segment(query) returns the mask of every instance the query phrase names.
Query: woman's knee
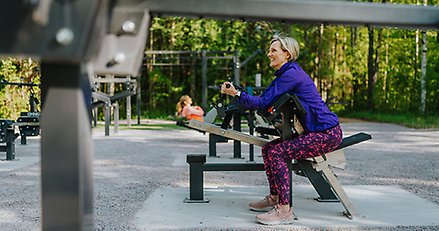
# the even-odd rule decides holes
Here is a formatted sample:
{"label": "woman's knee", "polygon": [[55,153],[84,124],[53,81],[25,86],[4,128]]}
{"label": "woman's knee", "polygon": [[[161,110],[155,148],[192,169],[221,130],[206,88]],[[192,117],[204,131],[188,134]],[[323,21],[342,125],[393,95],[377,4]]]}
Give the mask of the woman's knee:
{"label": "woman's knee", "polygon": [[268,158],[268,154],[272,148],[274,146],[270,144],[270,143],[268,144],[267,144],[263,146],[262,145],[261,151],[263,159],[267,159]]}
{"label": "woman's knee", "polygon": [[284,154],[284,150],[283,150],[279,147],[275,147],[271,149],[266,153],[267,158],[271,159],[270,160],[278,159],[280,159],[278,158],[283,159]]}

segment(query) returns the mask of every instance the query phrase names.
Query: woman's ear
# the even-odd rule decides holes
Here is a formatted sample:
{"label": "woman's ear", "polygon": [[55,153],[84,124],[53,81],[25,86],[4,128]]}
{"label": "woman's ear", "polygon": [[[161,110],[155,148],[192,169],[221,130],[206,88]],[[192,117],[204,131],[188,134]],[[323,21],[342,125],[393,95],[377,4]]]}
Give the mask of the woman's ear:
{"label": "woman's ear", "polygon": [[289,60],[291,58],[291,54],[287,51],[283,51],[287,54],[286,55],[287,60]]}

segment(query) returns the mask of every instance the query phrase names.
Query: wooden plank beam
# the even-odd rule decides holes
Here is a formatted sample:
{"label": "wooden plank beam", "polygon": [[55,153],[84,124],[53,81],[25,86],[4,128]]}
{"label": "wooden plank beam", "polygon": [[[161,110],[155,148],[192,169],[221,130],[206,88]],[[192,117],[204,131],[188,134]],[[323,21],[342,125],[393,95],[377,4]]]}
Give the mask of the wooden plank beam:
{"label": "wooden plank beam", "polygon": [[251,144],[259,146],[262,146],[269,142],[270,140],[254,136],[237,131],[233,130],[223,129],[219,126],[209,123],[199,121],[195,120],[190,120],[188,126],[195,129],[222,136],[232,139]]}

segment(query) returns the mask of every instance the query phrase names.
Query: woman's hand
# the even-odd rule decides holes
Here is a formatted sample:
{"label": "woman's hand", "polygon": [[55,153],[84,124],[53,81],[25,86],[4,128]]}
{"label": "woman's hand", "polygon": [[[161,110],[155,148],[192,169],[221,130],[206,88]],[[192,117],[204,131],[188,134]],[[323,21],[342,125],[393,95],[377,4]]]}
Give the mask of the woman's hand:
{"label": "woman's hand", "polygon": [[221,87],[221,91],[223,94],[227,94],[233,96],[235,96],[238,92],[235,88],[233,84],[229,82],[224,82]]}

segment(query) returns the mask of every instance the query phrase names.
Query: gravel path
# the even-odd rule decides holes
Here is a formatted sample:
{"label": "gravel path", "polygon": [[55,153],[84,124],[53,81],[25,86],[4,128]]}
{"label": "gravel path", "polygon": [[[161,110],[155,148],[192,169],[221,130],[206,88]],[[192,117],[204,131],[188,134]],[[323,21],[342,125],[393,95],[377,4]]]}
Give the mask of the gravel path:
{"label": "gravel path", "polygon": [[[118,134],[113,133],[106,138],[102,129],[93,129],[94,155],[94,184],[95,230],[136,230],[133,224],[134,216],[154,190],[163,187],[188,187],[188,166],[183,162],[187,153],[208,153],[208,136],[189,129],[177,130],[120,130]],[[369,133],[373,136],[372,140],[345,149],[348,164],[345,170],[336,172],[342,185],[398,185],[410,192],[439,205],[439,131],[412,129],[390,124],[359,122],[342,124],[345,136],[361,131]],[[41,223],[40,202],[40,166],[38,162],[28,166],[3,172],[0,162],[0,230],[10,231],[25,230],[40,230]],[[247,185],[267,185],[264,172],[206,172],[205,177],[205,184],[222,186]],[[40,154],[40,142],[38,137],[29,137],[27,145],[16,144],[16,158],[38,158]],[[439,230],[438,227],[404,227],[386,228],[386,230]],[[232,153],[233,144],[218,144],[218,153]],[[295,184],[309,184],[306,178],[294,177]],[[247,146],[243,144],[242,151],[247,152]],[[260,149],[256,148],[256,155],[260,154]],[[384,230],[373,228],[364,230]],[[261,230],[270,230],[262,227]]]}

